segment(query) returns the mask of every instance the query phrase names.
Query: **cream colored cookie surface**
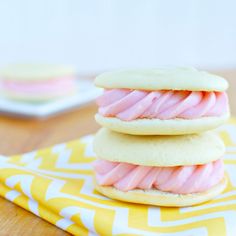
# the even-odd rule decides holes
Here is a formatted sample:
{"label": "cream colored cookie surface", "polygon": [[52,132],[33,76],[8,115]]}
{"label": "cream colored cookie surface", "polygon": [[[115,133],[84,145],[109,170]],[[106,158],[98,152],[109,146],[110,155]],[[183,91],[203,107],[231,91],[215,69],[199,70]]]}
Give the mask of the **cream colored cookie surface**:
{"label": "cream colored cookie surface", "polygon": [[52,100],[63,98],[67,96],[71,96],[76,93],[76,90],[74,89],[70,91],[61,91],[58,93],[54,92],[56,93],[49,92],[51,93],[37,94],[38,93],[33,94],[29,94],[22,92],[16,92],[4,90],[1,95],[6,98],[8,98],[12,100],[21,101],[25,101],[34,103],[41,102],[46,102]]}
{"label": "cream colored cookie surface", "polygon": [[216,128],[221,125],[225,123],[228,119],[230,115],[229,113],[225,114],[225,115],[217,117],[204,117],[196,119],[178,119],[180,118],[166,120],[154,119],[138,119],[131,121],[123,121],[117,118],[113,117],[105,117],[99,114],[95,114],[95,120],[102,126],[118,132],[136,135],[178,135],[198,133]]}
{"label": "cream colored cookie surface", "polygon": [[60,65],[40,64],[16,64],[14,65],[10,65],[4,68],[0,71],[1,78],[5,80],[21,80],[25,81],[30,80],[45,80],[53,78],[69,76],[73,76],[75,75],[75,71],[73,67],[64,65]]}
{"label": "cream colored cookie surface", "polygon": [[206,71],[199,71],[193,68],[187,68],[177,67],[179,68],[163,69],[149,69],[143,70],[139,69],[135,70],[129,70],[109,72],[104,73],[96,77],[95,81],[95,85],[99,87],[106,88],[122,88],[144,90],[178,90],[201,91],[225,91],[228,87],[228,82],[223,78],[219,76],[205,72]]}
{"label": "cream colored cookie surface", "polygon": [[102,127],[97,133],[94,140],[94,151],[98,158],[112,161],[123,162],[147,166],[171,166],[192,165],[209,163],[220,158],[224,155],[225,149],[224,143],[222,141],[213,131],[199,134],[176,136],[137,136],[118,133]]}
{"label": "cream colored cookie surface", "polygon": [[196,205],[210,200],[216,196],[223,192],[227,184],[226,178],[224,178],[219,184],[213,187],[207,191],[201,193],[191,194],[176,194],[154,190],[132,190],[127,192],[123,192],[113,187],[109,187],[101,186],[95,183],[95,188],[101,193],[106,196],[110,198],[127,202],[144,204],[160,206],[175,207],[180,207]]}

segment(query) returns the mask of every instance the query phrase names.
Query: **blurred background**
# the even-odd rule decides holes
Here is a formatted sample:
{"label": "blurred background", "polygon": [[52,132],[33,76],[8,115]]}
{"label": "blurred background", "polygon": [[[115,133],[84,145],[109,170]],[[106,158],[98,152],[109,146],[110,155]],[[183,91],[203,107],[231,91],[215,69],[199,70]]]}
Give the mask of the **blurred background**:
{"label": "blurred background", "polygon": [[1,30],[0,47],[0,66],[17,62],[41,62],[74,64],[80,74],[95,74],[105,70],[130,67],[154,67],[162,65],[189,65],[202,68],[218,70],[236,68],[236,0],[180,0],[176,1],[168,0],[98,0],[37,0],[33,1],[27,0],[9,0],[0,2],[0,26]]}

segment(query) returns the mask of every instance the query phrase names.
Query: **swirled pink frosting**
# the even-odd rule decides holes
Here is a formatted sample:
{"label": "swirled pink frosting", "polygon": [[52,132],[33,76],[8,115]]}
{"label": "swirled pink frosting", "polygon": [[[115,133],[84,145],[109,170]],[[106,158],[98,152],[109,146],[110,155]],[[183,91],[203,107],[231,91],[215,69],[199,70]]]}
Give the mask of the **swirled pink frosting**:
{"label": "swirled pink frosting", "polygon": [[218,159],[217,161],[202,165],[183,166],[175,167],[157,167],[143,166],[126,163],[112,162],[104,160],[96,160],[93,164],[98,184],[104,186],[113,186],[122,191],[127,191],[135,189],[141,189],[145,190],[152,189],[157,189],[162,191],[180,194],[185,194],[202,192],[207,190],[219,183],[224,178],[224,165],[222,159]]}
{"label": "swirled pink frosting", "polygon": [[34,94],[55,93],[64,93],[64,91],[69,91],[74,89],[75,85],[75,77],[61,77],[59,78],[42,81],[23,81],[7,80],[3,80],[2,84],[2,88],[6,89],[6,90],[18,93],[25,93],[34,95]]}
{"label": "swirled pink frosting", "polygon": [[105,90],[104,94],[97,99],[97,103],[99,107],[99,114],[100,114],[106,117],[116,117],[125,121],[131,121],[140,118],[148,118],[169,119],[178,118],[191,119],[210,116],[219,116],[225,114],[228,110],[228,98],[226,92],[207,92],[175,91],[164,90],[158,91],[145,91],[139,90],[117,89],[113,89],[109,90]]}

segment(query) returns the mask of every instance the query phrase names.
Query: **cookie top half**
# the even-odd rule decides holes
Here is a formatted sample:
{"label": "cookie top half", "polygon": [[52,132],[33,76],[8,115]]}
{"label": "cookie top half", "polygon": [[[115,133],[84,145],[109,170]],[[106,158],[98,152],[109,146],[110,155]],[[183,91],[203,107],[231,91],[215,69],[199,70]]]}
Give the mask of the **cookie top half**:
{"label": "cookie top half", "polygon": [[95,82],[96,86],[108,89],[116,88],[120,88],[142,90],[147,90],[151,91],[156,90],[177,90],[200,91],[215,91],[222,92],[228,89],[228,83],[225,79],[221,77],[204,71],[200,71],[194,68],[180,67],[175,68],[145,69],[128,70],[109,72],[104,73],[96,77]]}

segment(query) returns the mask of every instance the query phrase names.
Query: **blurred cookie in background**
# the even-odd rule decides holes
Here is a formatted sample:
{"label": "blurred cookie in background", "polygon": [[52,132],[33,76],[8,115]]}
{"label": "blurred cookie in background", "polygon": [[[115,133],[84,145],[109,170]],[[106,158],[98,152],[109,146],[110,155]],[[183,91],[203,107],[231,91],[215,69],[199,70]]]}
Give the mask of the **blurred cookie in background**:
{"label": "blurred cookie in background", "polygon": [[86,75],[79,75],[73,66],[42,64],[16,64],[7,66],[0,71],[0,114],[10,115],[27,118],[45,118],[69,111],[73,109],[77,109],[87,104],[92,102],[101,94],[101,90],[94,87],[92,78],[94,76]]}
{"label": "blurred cookie in background", "polygon": [[15,65],[10,65],[4,68],[0,71],[1,85],[1,93],[5,98],[21,101],[37,103],[40,103],[58,99],[75,94],[77,90],[76,75],[76,70],[71,66],[62,65],[40,64],[13,64]]}

